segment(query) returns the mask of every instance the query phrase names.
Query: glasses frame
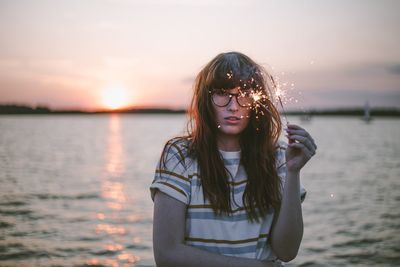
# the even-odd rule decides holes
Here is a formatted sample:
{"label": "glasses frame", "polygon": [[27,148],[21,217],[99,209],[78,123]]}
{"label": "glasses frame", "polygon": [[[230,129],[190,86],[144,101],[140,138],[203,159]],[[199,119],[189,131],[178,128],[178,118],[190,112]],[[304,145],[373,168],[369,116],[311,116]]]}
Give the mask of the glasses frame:
{"label": "glasses frame", "polygon": [[[219,107],[225,107],[229,105],[233,97],[237,98],[236,99],[237,104],[241,107],[247,108],[251,107],[254,101],[252,101],[252,103],[248,105],[242,105],[239,103],[238,96],[239,98],[242,93],[243,95],[243,92],[239,91],[239,93],[230,93],[228,92],[224,89],[215,89],[211,91],[210,90],[211,98],[212,103]],[[217,90],[223,90],[229,95],[229,99],[226,105],[220,105],[216,104],[213,97]]]}

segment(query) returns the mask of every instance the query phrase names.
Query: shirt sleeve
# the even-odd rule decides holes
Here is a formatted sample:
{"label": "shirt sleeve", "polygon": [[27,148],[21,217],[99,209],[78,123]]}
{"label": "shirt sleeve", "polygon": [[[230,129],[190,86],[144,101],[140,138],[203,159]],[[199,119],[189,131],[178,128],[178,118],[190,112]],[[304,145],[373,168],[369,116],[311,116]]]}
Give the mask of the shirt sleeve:
{"label": "shirt sleeve", "polygon": [[150,187],[150,191],[152,200],[154,201],[154,197],[157,190],[159,190],[164,193],[188,205],[190,201],[190,191],[191,186],[190,184],[190,180],[187,175],[187,170],[185,166],[185,159],[184,154],[179,146],[176,142],[170,141],[165,145],[163,152],[157,165],[155,172],[154,179]]}
{"label": "shirt sleeve", "polygon": [[[282,186],[282,190],[285,183],[287,172],[286,159],[286,155],[287,143],[282,141],[280,141],[277,150],[277,157],[276,162],[277,160],[277,171],[279,178],[280,176]],[[300,180],[300,186],[299,191],[300,189],[300,195],[301,201],[302,203],[305,199],[307,192]]]}

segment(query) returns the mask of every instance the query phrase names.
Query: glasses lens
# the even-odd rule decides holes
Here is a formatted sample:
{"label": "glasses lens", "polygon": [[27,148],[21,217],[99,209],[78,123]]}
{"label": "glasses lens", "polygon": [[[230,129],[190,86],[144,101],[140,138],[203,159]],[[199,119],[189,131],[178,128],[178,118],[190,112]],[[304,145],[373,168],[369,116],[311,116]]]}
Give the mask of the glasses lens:
{"label": "glasses lens", "polygon": [[229,93],[224,90],[215,90],[213,94],[212,95],[212,101],[213,101],[215,105],[220,106],[226,106],[229,102],[230,98],[232,97]]}
{"label": "glasses lens", "polygon": [[253,99],[250,92],[240,92],[237,98],[238,104],[243,107],[248,107],[252,105],[253,101]]}
{"label": "glasses lens", "polygon": [[[231,94],[226,91],[222,89],[218,89],[213,92],[212,96],[212,100],[215,105],[222,107],[227,106],[229,103],[231,98],[235,96],[235,94]],[[251,106],[253,102],[253,98],[251,92],[241,91],[236,95],[236,96],[237,101],[240,106],[245,107],[249,107]]]}

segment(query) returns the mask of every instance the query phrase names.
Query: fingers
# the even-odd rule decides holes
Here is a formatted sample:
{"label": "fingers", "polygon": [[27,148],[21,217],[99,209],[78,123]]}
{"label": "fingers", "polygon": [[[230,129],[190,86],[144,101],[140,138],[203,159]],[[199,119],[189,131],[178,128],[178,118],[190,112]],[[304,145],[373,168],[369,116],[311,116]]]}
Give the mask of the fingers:
{"label": "fingers", "polygon": [[308,139],[308,141],[309,139],[312,145],[313,145],[313,149],[317,150],[317,145],[316,145],[314,140],[308,132],[304,130],[291,130],[289,129],[287,130],[288,134],[293,135],[303,136],[304,137]]}
{"label": "fingers", "polygon": [[304,144],[300,143],[292,143],[288,145],[291,147],[297,148],[302,150],[305,155],[309,158],[311,158],[315,153],[315,151],[313,152],[308,149]]}
{"label": "fingers", "polygon": [[[315,147],[312,149],[316,150],[317,148],[317,146],[314,140],[310,134],[304,129],[297,125],[293,124],[288,124],[288,129],[285,130],[291,135],[297,135],[302,136],[310,140],[311,144]],[[300,141],[299,139],[298,141]]]}
{"label": "fingers", "polygon": [[297,130],[305,130],[303,128],[297,125],[293,124],[289,124],[286,126],[290,129]]}
{"label": "fingers", "polygon": [[[303,136],[297,135],[291,135],[287,137],[290,139],[288,140],[295,140],[304,145],[312,154],[313,156],[315,153],[315,148],[311,141],[307,138]],[[294,142],[290,143],[293,144],[294,144]]]}

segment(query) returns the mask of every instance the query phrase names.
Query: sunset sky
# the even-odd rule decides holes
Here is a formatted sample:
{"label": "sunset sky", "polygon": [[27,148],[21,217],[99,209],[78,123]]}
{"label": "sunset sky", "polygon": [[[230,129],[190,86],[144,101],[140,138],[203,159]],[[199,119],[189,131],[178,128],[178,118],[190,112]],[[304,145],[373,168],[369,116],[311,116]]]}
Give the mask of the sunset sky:
{"label": "sunset sky", "polygon": [[363,106],[366,100],[371,106],[400,107],[400,1],[357,1],[327,0],[323,1],[209,0],[194,1],[186,0],[143,0],[139,1],[117,0],[25,0],[0,0],[0,104],[15,103],[33,105],[44,105],[55,109],[76,108],[89,110],[127,106],[157,106],[179,108],[186,108],[191,96],[194,77],[207,62],[220,52],[235,51],[243,52],[271,70],[281,81],[295,84],[293,88],[286,93],[295,99],[285,104],[289,108],[322,108]]}

